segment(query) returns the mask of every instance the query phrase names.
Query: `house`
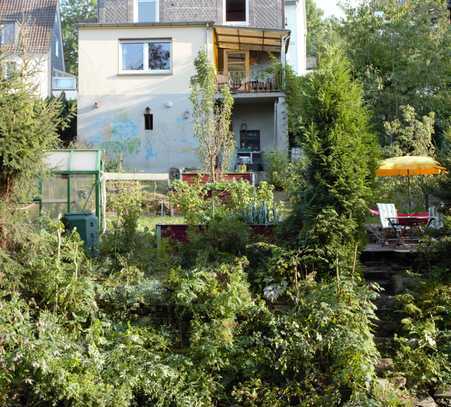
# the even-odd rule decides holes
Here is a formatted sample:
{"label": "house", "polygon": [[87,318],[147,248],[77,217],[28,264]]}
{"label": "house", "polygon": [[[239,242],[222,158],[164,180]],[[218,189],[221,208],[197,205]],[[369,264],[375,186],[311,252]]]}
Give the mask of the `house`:
{"label": "house", "polygon": [[76,82],[73,76],[65,73],[64,54],[61,33],[61,26],[58,0],[0,0],[0,48],[2,55],[2,61],[7,75],[9,70],[14,69],[26,60],[35,74],[35,83],[40,96],[45,98],[53,95],[57,96],[64,90],[69,97],[76,89]]}
{"label": "house", "polygon": [[285,20],[286,27],[290,32],[290,46],[287,53],[287,62],[298,75],[305,75],[307,72],[307,53],[306,49],[307,45],[307,32],[306,9],[306,5],[305,0],[285,0]]}
{"label": "house", "polygon": [[78,140],[86,145],[103,148],[109,157],[121,160],[125,168],[131,171],[166,172],[171,168],[200,168],[197,152],[197,142],[193,132],[192,106],[190,100],[190,80],[194,73],[194,61],[200,50],[205,50],[216,68],[218,88],[226,83],[230,85],[235,101],[232,122],[236,143],[235,165],[245,163],[256,172],[264,170],[264,153],[275,150],[288,153],[288,137],[286,104],[280,76],[272,68],[274,61],[284,64],[291,34],[285,27],[285,9],[283,0],[98,0],[98,22],[80,24],[79,42]]}

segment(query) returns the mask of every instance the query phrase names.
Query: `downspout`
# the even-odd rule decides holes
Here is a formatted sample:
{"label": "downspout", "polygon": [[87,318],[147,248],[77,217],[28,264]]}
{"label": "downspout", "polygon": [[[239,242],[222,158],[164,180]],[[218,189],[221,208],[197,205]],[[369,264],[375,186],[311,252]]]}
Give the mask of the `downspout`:
{"label": "downspout", "polygon": [[282,83],[281,84],[284,89],[285,86],[285,82],[286,74],[285,76],[286,60],[286,46],[287,42],[290,38],[290,34],[288,34],[282,37],[281,61],[281,68],[282,66],[281,79]]}
{"label": "downspout", "polygon": [[275,138],[274,143],[275,150],[278,150],[278,116],[277,112],[278,112],[277,106],[278,102],[278,98],[276,98],[274,102],[274,134]]}

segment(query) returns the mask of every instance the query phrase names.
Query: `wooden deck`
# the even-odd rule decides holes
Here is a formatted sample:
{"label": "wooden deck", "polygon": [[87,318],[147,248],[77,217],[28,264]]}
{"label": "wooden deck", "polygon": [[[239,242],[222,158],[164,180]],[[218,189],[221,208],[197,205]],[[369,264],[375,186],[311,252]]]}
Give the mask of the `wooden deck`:
{"label": "wooden deck", "polygon": [[389,245],[381,246],[381,244],[373,243],[369,243],[363,251],[363,252],[370,253],[404,253],[402,254],[411,253],[417,253],[417,244],[409,244],[393,245]]}

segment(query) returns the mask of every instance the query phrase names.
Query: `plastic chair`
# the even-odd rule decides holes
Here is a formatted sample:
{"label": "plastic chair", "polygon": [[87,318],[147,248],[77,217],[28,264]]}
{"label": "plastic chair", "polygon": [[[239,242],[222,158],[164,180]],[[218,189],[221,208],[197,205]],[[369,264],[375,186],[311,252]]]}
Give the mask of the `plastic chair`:
{"label": "plastic chair", "polygon": [[395,239],[399,244],[401,236],[401,230],[398,221],[398,213],[396,208],[393,203],[377,203],[378,210],[382,229],[382,234],[380,237],[380,241],[383,246],[394,235]]}

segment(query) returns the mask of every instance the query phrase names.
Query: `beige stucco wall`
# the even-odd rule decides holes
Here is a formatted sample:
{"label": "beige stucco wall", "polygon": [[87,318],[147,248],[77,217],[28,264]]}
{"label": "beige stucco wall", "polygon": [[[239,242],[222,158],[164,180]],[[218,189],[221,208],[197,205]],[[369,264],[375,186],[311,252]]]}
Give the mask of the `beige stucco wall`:
{"label": "beige stucco wall", "polygon": [[[213,34],[210,28],[198,26],[158,26],[136,27],[82,27],[80,32],[79,51],[78,141],[86,145],[104,149],[109,157],[122,160],[127,171],[166,172],[172,167],[187,168],[200,168],[200,163],[197,154],[197,141],[193,133],[192,106],[190,100],[190,80],[195,72],[193,62],[199,51],[206,48],[213,61]],[[286,149],[286,123],[283,107],[281,96],[250,95],[246,101],[237,100],[232,122],[238,140],[240,125],[245,121],[249,129],[261,129],[262,150]],[[143,74],[119,74],[119,41],[129,39],[147,39],[172,38],[172,73],[167,75]],[[147,106],[152,110],[154,122],[154,130],[144,131],[144,112]]]}
{"label": "beige stucco wall", "polygon": [[[127,170],[157,172],[166,171],[171,167],[200,167],[196,152],[197,144],[194,136],[190,100],[190,79],[194,73],[193,62],[199,51],[206,48],[212,55],[212,31],[206,27],[141,27],[137,28],[82,28],[80,32],[79,51],[78,140],[85,144],[102,148],[113,158],[122,157]],[[150,39],[153,38],[172,38],[172,73],[160,75],[150,74],[119,75],[119,41],[125,39]],[[148,131],[144,130],[144,109],[150,107],[154,116],[154,130]]]}
{"label": "beige stucco wall", "polygon": [[[212,53],[212,31],[204,27],[169,27],[129,28],[81,28],[79,39],[79,90],[81,95],[111,95],[115,94],[128,95],[149,94],[149,92],[161,92],[163,88],[165,93],[176,93],[188,90],[190,77],[194,74],[193,60],[200,50],[208,46],[208,51]],[[119,41],[127,39],[172,39],[173,72],[169,75],[144,74],[126,75],[119,75]]]}

